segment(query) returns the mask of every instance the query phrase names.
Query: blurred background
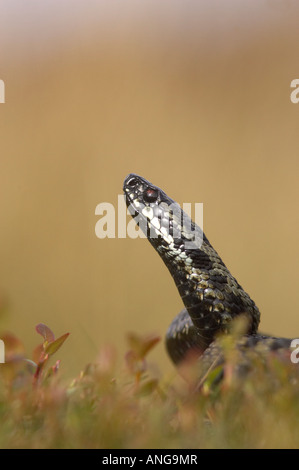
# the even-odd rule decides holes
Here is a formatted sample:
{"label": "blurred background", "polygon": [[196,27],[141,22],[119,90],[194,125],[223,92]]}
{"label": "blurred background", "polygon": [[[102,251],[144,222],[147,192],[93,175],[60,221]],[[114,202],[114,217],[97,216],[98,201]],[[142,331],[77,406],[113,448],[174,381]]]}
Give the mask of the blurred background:
{"label": "blurred background", "polygon": [[[168,325],[183,306],[170,275],[148,242],[142,239],[99,239],[95,237],[96,205],[102,202],[116,203],[125,177],[130,172],[138,173],[162,188],[178,202],[204,203],[204,232],[234,275],[256,302],[262,313],[261,329],[272,334],[291,337],[299,337],[298,263],[299,195],[298,181],[299,159],[298,151],[299,105],[290,101],[290,82],[299,76],[298,2],[283,0],[142,0],[43,0],[2,0],[0,4],[0,77],[6,85],[6,103],[0,105],[0,297],[8,302],[6,312],[0,319],[1,330],[9,330],[21,337],[29,353],[40,340],[33,328],[40,322],[46,323],[58,336],[68,331],[72,334],[60,353],[64,375],[77,374],[86,363],[95,359],[101,346],[108,343],[114,345],[121,359],[126,347],[125,337],[128,332],[165,334]],[[163,372],[173,372],[162,342],[151,355]]]}

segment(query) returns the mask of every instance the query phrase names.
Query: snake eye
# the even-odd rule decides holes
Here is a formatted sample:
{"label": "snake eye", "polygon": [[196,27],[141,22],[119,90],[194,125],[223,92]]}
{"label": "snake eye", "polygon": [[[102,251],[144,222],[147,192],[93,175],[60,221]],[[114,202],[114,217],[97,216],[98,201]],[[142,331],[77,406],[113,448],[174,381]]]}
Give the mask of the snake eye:
{"label": "snake eye", "polygon": [[137,178],[134,177],[130,179],[127,183],[127,185],[131,187],[135,187],[138,183],[138,182]]}
{"label": "snake eye", "polygon": [[155,202],[157,200],[158,196],[158,191],[153,189],[147,189],[144,193],[144,201],[147,202]]}

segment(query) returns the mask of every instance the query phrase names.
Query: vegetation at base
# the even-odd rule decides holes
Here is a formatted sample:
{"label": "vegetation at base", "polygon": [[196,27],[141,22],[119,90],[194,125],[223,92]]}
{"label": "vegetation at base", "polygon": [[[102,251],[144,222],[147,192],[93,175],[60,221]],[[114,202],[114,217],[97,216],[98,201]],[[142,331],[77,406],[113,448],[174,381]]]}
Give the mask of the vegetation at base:
{"label": "vegetation at base", "polygon": [[[57,354],[69,334],[64,334],[56,339],[53,332],[47,326],[40,324],[35,328],[44,340],[34,351],[32,359],[27,358],[21,341],[10,333],[0,336],[5,342],[6,364],[0,364],[0,448],[144,448],[189,449],[202,448],[297,448],[299,444],[299,383],[297,366],[273,354],[264,362],[253,356],[251,371],[245,376],[241,377],[234,373],[236,357],[226,337],[227,360],[224,366],[220,366],[206,374],[199,387],[195,378],[198,364],[188,363],[181,371],[187,380],[168,379],[159,377],[155,368],[148,361],[148,356],[159,340],[156,336],[150,335],[143,337],[133,334],[128,335],[128,351],[121,366],[117,366],[116,353],[114,347],[106,347],[102,349],[95,363],[87,365],[81,373],[69,383],[65,383],[59,369],[59,360],[50,365],[51,358]],[[217,380],[221,373],[223,380]]]}

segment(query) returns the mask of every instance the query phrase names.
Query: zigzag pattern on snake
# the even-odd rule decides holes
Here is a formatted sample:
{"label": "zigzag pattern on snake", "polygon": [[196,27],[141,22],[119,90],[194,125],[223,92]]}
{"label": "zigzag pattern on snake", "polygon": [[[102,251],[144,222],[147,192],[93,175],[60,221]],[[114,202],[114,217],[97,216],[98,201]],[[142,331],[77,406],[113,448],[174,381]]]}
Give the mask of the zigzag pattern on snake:
{"label": "zigzag pattern on snake", "polygon": [[177,365],[186,359],[191,352],[209,363],[220,353],[217,344],[217,336],[228,333],[233,319],[241,315],[245,315],[247,319],[247,330],[239,343],[239,348],[244,349],[260,348],[265,352],[283,349],[289,351],[291,339],[273,337],[259,333],[260,312],[254,302],[228,270],[220,257],[201,230],[180,207],[176,202],[169,197],[159,188],[137,174],[131,174],[126,177],[123,186],[126,204],[131,214],[167,267],[176,285],[185,307],[173,320],[166,334],[166,344],[167,350],[173,362]]}

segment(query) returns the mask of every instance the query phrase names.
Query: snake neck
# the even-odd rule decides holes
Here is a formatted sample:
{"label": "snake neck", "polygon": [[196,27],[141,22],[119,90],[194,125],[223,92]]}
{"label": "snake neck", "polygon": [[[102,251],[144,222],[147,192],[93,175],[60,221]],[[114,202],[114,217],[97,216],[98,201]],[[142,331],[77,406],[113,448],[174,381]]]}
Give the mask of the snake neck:
{"label": "snake neck", "polygon": [[125,180],[124,187],[125,199],[130,212],[164,262],[171,274],[187,311],[199,335],[202,339],[202,345],[208,346],[219,332],[227,332],[234,317],[242,313],[248,316],[248,333],[251,334],[257,331],[260,318],[259,310],[253,301],[231,274],[200,228],[194,223],[175,201],[170,198],[160,189],[138,175],[131,174]]}

